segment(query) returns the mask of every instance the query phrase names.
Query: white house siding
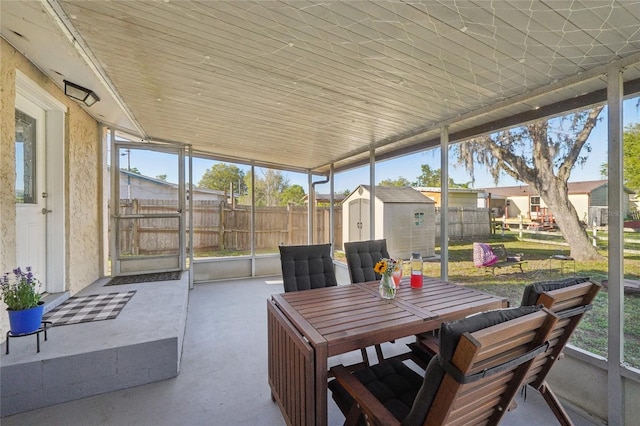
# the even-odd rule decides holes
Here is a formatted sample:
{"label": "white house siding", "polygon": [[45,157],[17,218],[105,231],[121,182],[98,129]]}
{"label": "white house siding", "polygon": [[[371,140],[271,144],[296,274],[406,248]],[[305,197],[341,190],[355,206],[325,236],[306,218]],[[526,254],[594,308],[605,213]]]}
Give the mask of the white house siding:
{"label": "white house siding", "polygon": [[66,265],[58,265],[66,269],[66,278],[65,289],[75,293],[100,277],[100,257],[101,231],[99,225],[101,202],[99,195],[100,181],[100,148],[98,124],[75,103],[64,95],[63,91],[4,40],[0,38],[0,104],[1,108],[0,175],[0,273],[15,268],[16,256],[16,230],[14,190],[15,186],[15,78],[16,70],[20,70],[41,88],[68,107],[68,114],[66,118],[65,151],[66,170],[64,191],[66,199],[65,210],[66,220],[65,231]]}
{"label": "white house siding", "polygon": [[572,194],[574,195],[569,195],[569,199],[572,204],[576,210],[579,219],[587,222],[588,218],[589,204],[590,198],[588,194]]}
{"label": "white house siding", "polygon": [[[177,185],[172,183],[160,181],[151,177],[141,175],[129,174],[121,172],[119,177],[120,199],[127,199],[129,190],[131,193],[131,199],[172,200],[177,200],[178,194]],[[194,201],[204,200],[221,201],[226,201],[226,196],[224,191],[210,190],[201,190],[194,187]]]}
{"label": "white house siding", "polygon": [[477,205],[477,192],[472,192],[464,193],[450,192],[449,195],[449,203],[448,203],[450,207],[475,208]]}
{"label": "white house siding", "polygon": [[529,196],[523,196],[509,197],[507,200],[509,204],[506,208],[508,218],[513,218],[523,215],[524,217],[528,217],[529,209]]}

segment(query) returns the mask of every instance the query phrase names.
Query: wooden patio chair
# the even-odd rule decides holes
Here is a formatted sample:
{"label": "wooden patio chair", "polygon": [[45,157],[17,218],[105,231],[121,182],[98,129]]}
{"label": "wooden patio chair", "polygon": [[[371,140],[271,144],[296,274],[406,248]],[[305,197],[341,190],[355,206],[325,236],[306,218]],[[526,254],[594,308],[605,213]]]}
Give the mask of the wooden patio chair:
{"label": "wooden patio chair", "polygon": [[[344,243],[345,255],[350,277],[352,283],[359,283],[380,280],[382,276],[374,271],[374,267],[379,260],[383,258],[390,258],[386,243],[386,239],[380,239],[376,240],[368,240]],[[381,347],[378,343],[375,347],[376,355],[380,363],[384,358]],[[363,355],[367,364],[369,364],[368,356],[366,354],[366,350],[363,350]]]}
{"label": "wooden patio chair", "polygon": [[[333,286],[337,286],[337,281],[331,253],[331,244],[318,244],[314,245],[279,246],[281,264],[283,279],[283,283],[285,292],[300,291]],[[361,352],[364,364],[368,366],[369,362],[368,355],[365,348],[361,348]]]}
{"label": "wooden patio chair", "polygon": [[350,277],[352,283],[357,283],[380,280],[381,276],[373,270],[375,265],[381,258],[390,258],[387,248],[386,239],[379,239],[377,240],[370,240],[344,243],[345,255]]}
{"label": "wooden patio chair", "polygon": [[297,291],[332,286],[337,286],[337,282],[333,262],[331,255],[331,244],[319,244],[315,245],[279,246],[281,264],[284,288],[285,292]]}
{"label": "wooden patio chair", "polygon": [[557,321],[556,315],[547,309],[529,306],[481,313],[464,319],[442,324],[440,336],[440,353],[433,357],[426,369],[424,378],[399,360],[391,359],[368,368],[351,373],[342,366],[335,366],[330,370],[336,378],[328,383],[334,399],[346,418],[345,425],[358,424],[364,418],[369,425],[434,425],[475,423],[495,425],[500,421],[517,391],[524,382],[536,357],[543,357],[549,345],[548,341]]}
{"label": "wooden patio chair", "polygon": [[561,425],[566,426],[574,425],[568,415],[546,381],[546,377],[556,361],[562,357],[562,352],[570,338],[583,316],[592,306],[593,301],[602,286],[590,282],[588,278],[571,278],[553,282],[544,282],[527,285],[524,291],[521,306],[542,305],[555,313],[560,318],[553,332],[553,337],[550,341],[550,356],[536,359],[526,381],[529,385],[540,392]]}

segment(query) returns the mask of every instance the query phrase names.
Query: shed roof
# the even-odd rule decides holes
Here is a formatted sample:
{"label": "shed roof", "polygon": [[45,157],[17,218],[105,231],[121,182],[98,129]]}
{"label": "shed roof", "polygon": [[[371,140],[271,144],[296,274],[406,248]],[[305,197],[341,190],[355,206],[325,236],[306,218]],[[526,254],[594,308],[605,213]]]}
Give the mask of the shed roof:
{"label": "shed roof", "polygon": [[[410,187],[399,187],[379,186],[375,186],[375,198],[385,203],[411,203],[434,204],[435,202],[418,191]],[[358,188],[362,188],[370,193],[370,185],[360,185],[344,200],[346,201],[354,194],[358,192]]]}

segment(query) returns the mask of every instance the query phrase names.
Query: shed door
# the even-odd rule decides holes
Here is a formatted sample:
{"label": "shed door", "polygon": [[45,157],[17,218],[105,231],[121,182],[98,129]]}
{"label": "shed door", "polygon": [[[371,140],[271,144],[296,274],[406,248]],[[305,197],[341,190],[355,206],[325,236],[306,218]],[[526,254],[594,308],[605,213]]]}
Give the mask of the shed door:
{"label": "shed door", "polygon": [[369,199],[356,199],[350,202],[348,206],[349,210],[349,241],[361,241],[370,239],[370,220]]}

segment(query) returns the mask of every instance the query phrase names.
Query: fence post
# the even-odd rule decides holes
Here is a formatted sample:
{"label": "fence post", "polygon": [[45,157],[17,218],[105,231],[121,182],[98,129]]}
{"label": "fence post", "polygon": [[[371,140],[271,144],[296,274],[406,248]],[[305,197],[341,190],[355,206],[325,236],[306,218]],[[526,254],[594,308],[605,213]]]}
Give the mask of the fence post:
{"label": "fence post", "polygon": [[495,235],[495,217],[491,209],[489,209],[488,213],[489,217],[490,235]]}
{"label": "fence post", "polygon": [[593,246],[597,248],[597,223],[596,218],[594,218],[593,225],[593,243],[592,241]]}
{"label": "fence post", "polygon": [[524,216],[520,215],[519,226],[519,239],[522,240],[523,236],[523,217]]}
{"label": "fence post", "polygon": [[219,250],[222,251],[225,249],[224,235],[225,229],[225,202],[223,199],[220,204],[219,213]]}
{"label": "fence post", "polygon": [[293,243],[293,204],[288,202],[287,207],[287,213],[288,211],[287,220],[287,245],[292,245]]}
{"label": "fence post", "polygon": [[[139,253],[140,242],[139,239],[139,231],[138,233],[140,219],[133,219],[132,236],[132,255],[138,255]],[[139,214],[139,204],[138,199],[132,199],[132,208],[133,214]]]}

